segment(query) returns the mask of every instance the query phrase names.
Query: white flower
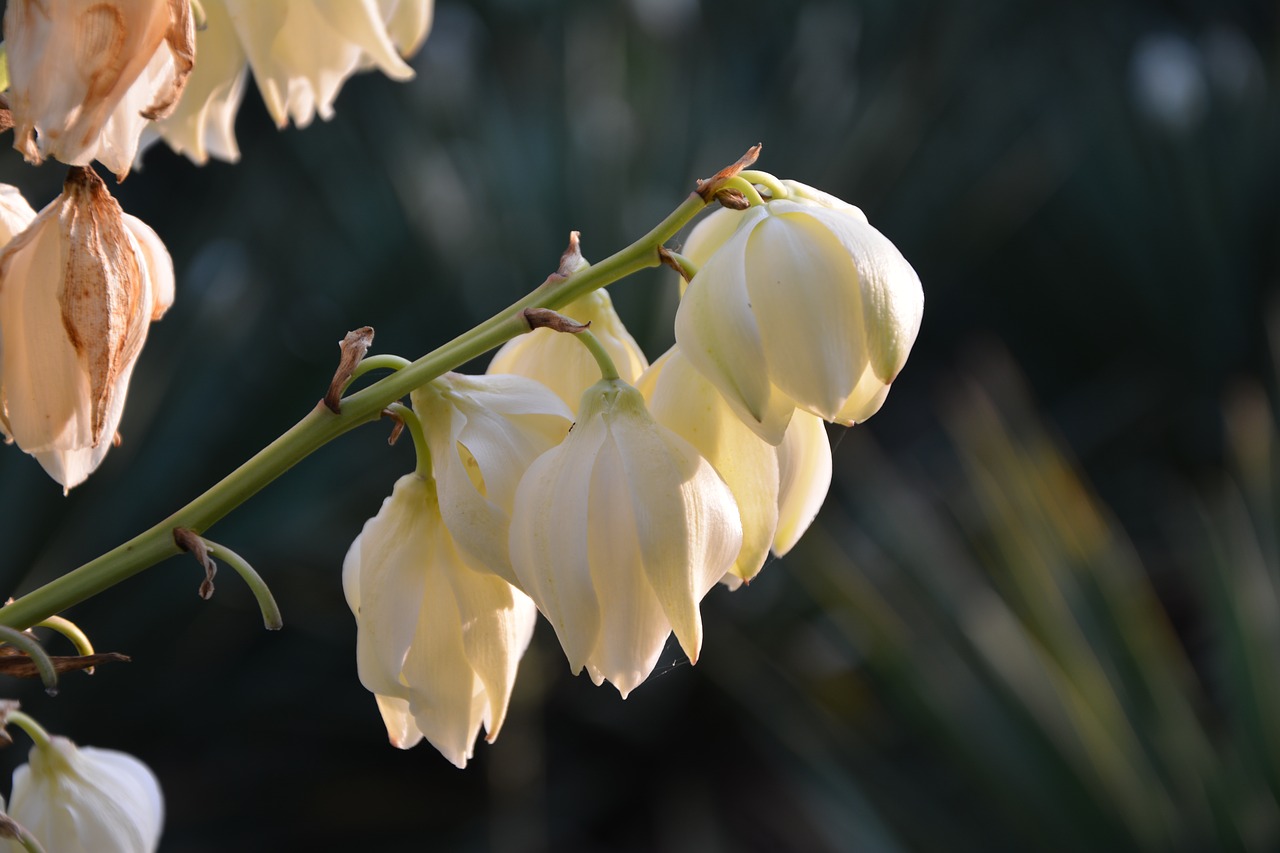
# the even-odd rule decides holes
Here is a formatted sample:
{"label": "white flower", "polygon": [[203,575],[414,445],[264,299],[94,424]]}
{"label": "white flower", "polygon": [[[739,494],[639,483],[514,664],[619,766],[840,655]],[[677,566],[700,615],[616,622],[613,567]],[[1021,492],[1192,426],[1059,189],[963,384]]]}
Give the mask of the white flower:
{"label": "white flower", "polygon": [[[772,444],[780,442],[792,412],[798,408],[827,420],[847,425],[863,421],[878,410],[914,343],[923,312],[923,292],[916,274],[895,247],[867,221],[861,210],[802,184],[784,181],[792,196],[742,211],[718,211],[694,231],[695,263],[707,256],[685,293],[676,315],[676,339],[689,361],[711,381],[745,422]],[[698,236],[700,228],[713,235],[710,239]],[[726,223],[738,222],[731,232]]]}
{"label": "white flower", "polygon": [[[53,736],[46,747],[37,742],[30,753],[29,762],[15,769],[9,815],[28,830],[50,853],[144,853],[157,849],[163,823],[163,800],[158,781],[148,767],[136,758],[123,752],[89,747],[79,748],[65,737]],[[10,849],[21,849],[11,842]]]}
{"label": "white flower", "polygon": [[793,415],[780,446],[770,445],[745,425],[706,378],[693,369],[677,345],[673,347],[648,369],[636,386],[644,395],[655,420],[691,443],[711,464],[730,488],[740,513],[743,531],[742,547],[724,582],[733,587],[757,575],[771,550],[780,557],[794,545],[818,511],[829,488],[832,470],[830,448],[821,419],[800,411]]}
{"label": "white flower", "polygon": [[160,318],[173,300],[173,264],[157,235],[141,221],[124,213],[91,167],[71,168],[62,194],[48,206],[0,253],[0,430],[40,462],[47,472],[67,489],[79,484],[99,465],[115,438],[133,369],[152,321]]}
{"label": "white flower", "polygon": [[141,132],[149,120],[164,117],[178,101],[194,61],[194,32],[189,0],[61,0],[54,2],[15,0],[7,5],[4,24],[10,82],[9,101],[14,123],[14,145],[29,162],[40,163],[47,155],[72,165],[87,165],[96,158],[122,179],[128,172],[136,154]]}
{"label": "white flower", "polygon": [[539,383],[526,377],[503,375],[477,376],[449,373],[412,393],[412,404],[422,423],[432,457],[433,472],[438,483],[443,521],[458,544],[479,565],[492,571],[510,582],[516,583],[507,550],[509,520],[521,475],[538,456],[563,440],[571,425],[572,413],[556,395]]}
{"label": "white flower", "polygon": [[280,129],[291,121],[303,128],[317,115],[326,120],[333,116],[333,105],[345,80],[356,72],[376,66],[394,80],[409,80],[414,72],[402,59],[415,53],[425,39],[432,22],[433,0],[203,0],[207,26],[196,36],[200,60],[190,82],[189,90],[172,115],[155,128],[174,149],[203,164],[211,156],[235,162],[239,155],[234,136],[234,118],[243,94],[247,69],[251,69],[268,111]]}
{"label": "white flower", "polygon": [[483,723],[491,743],[497,736],[505,716],[518,664],[529,642],[536,619],[536,608],[524,594],[493,574],[474,568],[459,550],[441,518],[434,482],[415,473],[402,477],[375,517],[367,522],[345,557],[343,572],[344,592],[358,624],[357,658],[360,680],[375,695],[393,746],[408,749],[424,737],[455,765],[463,768],[472,755],[474,741]]}
{"label": "white flower", "polygon": [[554,628],[575,674],[585,667],[596,685],[608,678],[624,697],[649,676],[671,631],[692,663],[697,661],[703,635],[698,603],[732,565],[741,547],[742,530],[731,492],[707,461],[687,442],[652,419],[638,390],[621,381],[598,381],[584,393],[575,426],[566,439],[533,463],[519,484],[510,529],[510,553],[516,576]]}
{"label": "white flower", "polygon": [[[570,407],[576,407],[584,392],[600,378],[600,368],[587,349],[571,335],[543,327],[509,341],[495,353],[487,371],[491,374],[515,374],[535,379],[550,388]],[[560,313],[579,323],[587,324],[613,361],[623,382],[634,383],[648,366],[647,359],[620,319],[606,290],[598,289],[560,309]]]}

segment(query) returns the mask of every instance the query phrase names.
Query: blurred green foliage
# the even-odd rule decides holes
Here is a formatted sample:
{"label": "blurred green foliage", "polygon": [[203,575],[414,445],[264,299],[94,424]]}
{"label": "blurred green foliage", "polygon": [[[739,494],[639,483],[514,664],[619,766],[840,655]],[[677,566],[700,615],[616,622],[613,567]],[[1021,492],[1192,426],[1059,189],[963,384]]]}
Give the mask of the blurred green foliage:
{"label": "blurred green foliage", "polygon": [[[1280,844],[1275,424],[1264,391],[1241,391],[1227,419],[1221,402],[1240,376],[1275,393],[1264,325],[1280,258],[1280,128],[1276,6],[1260,2],[947,2],[855,0],[747,4],[718,0],[441,1],[434,31],[405,86],[368,74],[347,84],[332,122],[277,134],[251,91],[237,125],[244,161],[197,168],[159,148],[116,192],[125,208],[154,225],[178,265],[178,303],[152,332],[132,385],[121,447],[69,498],[15,449],[0,455],[2,582],[17,594],[118,544],[209,486],[305,413],[325,389],[343,333],[370,323],[378,351],[415,356],[509,303],[552,271],[570,229],[581,229],[587,258],[604,257],[649,227],[704,177],[762,140],[762,168],[858,203],[918,268],[928,299],[921,339],[883,412],[836,439],[837,485],[813,532],[747,589],[706,599],[707,648],[696,669],[672,656],[628,701],[569,676],[551,631],[538,631],[502,737],[461,774],[428,749],[393,751],[354,669],[354,626],[338,584],[342,554],[411,458],[370,426],[315,455],[210,533],[254,562],[284,608],[285,631],[266,636],[250,595],[225,571],[212,602],[199,601],[196,564],[174,559],[70,612],[102,649],[129,652],[135,661],[66,680],[56,700],[25,684],[14,690],[37,719],[81,742],[131,750],[164,780],[169,810],[164,849],[779,850],[1275,849]],[[652,357],[670,344],[675,284],[657,271],[615,288],[614,302]],[[12,151],[0,169],[39,208],[58,192],[60,169],[24,167]]]}

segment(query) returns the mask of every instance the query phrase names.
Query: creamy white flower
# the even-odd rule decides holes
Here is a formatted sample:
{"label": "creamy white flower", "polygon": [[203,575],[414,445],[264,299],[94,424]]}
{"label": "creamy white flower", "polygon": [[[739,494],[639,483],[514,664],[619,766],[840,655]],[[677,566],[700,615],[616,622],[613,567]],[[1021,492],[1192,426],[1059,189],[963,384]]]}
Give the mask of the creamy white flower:
{"label": "creamy white flower", "polygon": [[[600,368],[587,349],[571,335],[543,327],[509,341],[495,353],[487,371],[491,374],[515,374],[535,379],[552,390],[570,407],[577,407],[585,390],[600,378]],[[606,290],[598,289],[560,309],[560,313],[579,323],[587,324],[613,361],[623,382],[634,383],[648,366],[647,359],[620,319]]]}
{"label": "creamy white flower", "polygon": [[204,165],[211,156],[229,162],[238,162],[240,155],[234,132],[235,119],[246,88],[249,71],[244,52],[225,4],[216,0],[204,0],[205,26],[195,34],[199,61],[187,82],[186,91],[171,115],[150,125],[144,133],[144,146],[157,136],[162,137],[175,152],[184,154],[197,164]]}
{"label": "creamy white flower", "polygon": [[343,567],[343,588],[357,622],[357,662],[361,683],[374,693],[392,744],[406,750],[425,738],[460,769],[472,755],[475,739],[483,723],[491,743],[497,736],[505,716],[519,661],[529,643],[536,619],[536,608],[524,594],[492,573],[475,568],[459,550],[442,519],[433,480],[414,473],[401,478],[374,518],[368,521],[348,552]]}
{"label": "creamy white flower", "polygon": [[776,447],[763,440],[738,417],[712,384],[692,367],[676,345],[648,368],[636,386],[644,395],[655,420],[684,438],[702,454],[723,478],[733,494],[741,519],[743,531],[742,549],[723,581],[734,588],[742,581],[749,581],[760,571],[770,551],[780,556],[791,548],[811,522],[826,495],[831,479],[830,447],[820,418],[798,411],[787,426],[783,442]]}
{"label": "creamy white flower", "polygon": [[520,478],[536,457],[557,444],[568,434],[573,415],[566,405],[544,385],[525,377],[506,375],[471,376],[451,372],[411,394],[413,408],[420,418],[432,457],[433,471],[439,486],[441,512],[446,525],[458,544],[476,563],[515,584],[516,580],[507,551],[509,520]]}
{"label": "creamy white flower", "polygon": [[48,155],[71,165],[86,165],[96,158],[122,179],[128,172],[135,157],[141,132],[149,120],[164,117],[178,101],[194,63],[194,32],[189,0],[61,0],[57,2],[15,0],[7,5],[4,24],[10,82],[9,101],[14,123],[14,145],[29,162],[39,163]]}
{"label": "creamy white flower", "polygon": [[[77,746],[64,737],[53,736],[46,747],[38,743],[32,748],[28,763],[15,769],[9,813],[52,853],[146,853],[157,848],[163,824],[163,800],[158,781],[149,768],[135,757],[119,751]],[[10,842],[9,850],[20,850],[21,846]]]}
{"label": "creamy white flower", "polygon": [[211,156],[235,162],[239,155],[234,136],[234,118],[244,91],[247,69],[251,69],[268,111],[280,129],[290,122],[303,128],[317,116],[326,120],[333,116],[333,105],[345,80],[356,72],[375,67],[396,81],[410,79],[414,72],[403,60],[419,49],[432,24],[433,0],[202,0],[208,21],[196,38],[200,60],[190,82],[189,89],[172,116],[157,126],[158,133],[176,150],[203,164]]}
{"label": "creamy white flower", "polygon": [[80,483],[96,468],[112,445],[122,413],[130,378],[151,322],[160,318],[173,301],[173,265],[161,241],[147,225],[122,211],[91,167],[71,168],[62,194],[48,206],[0,253],[0,430],[39,462],[66,490]]}
{"label": "creamy white flower", "polygon": [[510,529],[510,554],[517,578],[553,626],[575,674],[585,667],[596,685],[609,679],[624,697],[648,677],[672,631],[692,663],[697,661],[703,635],[698,603],[732,565],[741,547],[742,529],[731,492],[709,464],[687,441],[652,420],[637,389],[618,380],[598,381],[584,393],[575,426],[566,439],[534,462],[519,484]]}
{"label": "creamy white flower", "polygon": [[[827,420],[847,425],[863,421],[878,410],[914,343],[923,312],[923,291],[913,269],[888,239],[868,224],[860,209],[801,184],[784,181],[792,196],[742,211],[718,211],[694,230],[695,264],[707,255],[683,296],[675,322],[676,340],[692,364],[710,380],[746,422],[771,444],[780,442],[792,412],[798,408]],[[698,236],[702,228],[712,237]]]}
{"label": "creamy white flower", "polygon": [[22,195],[20,190],[12,185],[0,184],[0,248],[4,247],[15,237],[27,228],[36,217],[36,213]]}
{"label": "creamy white flower", "polygon": [[832,477],[832,453],[826,429],[821,419],[804,412],[797,411],[789,424],[781,444],[777,446],[779,479],[778,498],[779,511],[777,528],[774,535],[772,552],[779,557],[784,556],[792,548],[814,520],[828,492]]}

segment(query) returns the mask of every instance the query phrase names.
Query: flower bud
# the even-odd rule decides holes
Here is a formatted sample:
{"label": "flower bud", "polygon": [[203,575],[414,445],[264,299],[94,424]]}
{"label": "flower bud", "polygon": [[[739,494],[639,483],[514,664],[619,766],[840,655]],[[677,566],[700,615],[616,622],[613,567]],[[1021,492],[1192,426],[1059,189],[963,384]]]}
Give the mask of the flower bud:
{"label": "flower bud", "polygon": [[357,662],[361,683],[374,693],[392,744],[406,750],[425,738],[456,766],[464,767],[472,755],[474,741],[483,723],[491,743],[497,736],[505,716],[519,661],[531,638],[537,610],[527,596],[492,573],[476,569],[459,550],[441,516],[434,482],[415,473],[402,477],[375,517],[368,521],[348,551],[343,568],[343,588],[357,623]]}
{"label": "flower bud", "polygon": [[[867,221],[859,209],[802,184],[784,181],[792,195],[741,211],[719,211],[693,231],[690,258],[695,264],[707,255],[686,291],[676,315],[675,338],[692,364],[712,382],[748,425],[773,445],[780,442],[792,412],[797,408],[846,426],[866,419],[878,410],[914,343],[923,312],[923,292],[916,274],[895,247]],[[732,231],[725,224],[736,220]]]}
{"label": "flower bud", "polygon": [[636,385],[643,394],[656,421],[689,441],[712,465],[731,490],[739,511],[743,530],[742,548],[724,581],[732,587],[752,579],[762,568],[770,551],[780,556],[792,547],[815,516],[824,499],[831,480],[831,452],[821,420],[802,411],[794,414],[778,447],[771,445],[745,425],[706,378],[693,369],[677,344],[654,363]]}
{"label": "flower bud", "polygon": [[88,167],[71,169],[62,194],[48,206],[0,253],[0,430],[39,462],[66,490],[80,483],[97,467],[112,444],[122,414],[129,381],[151,322],[161,317],[173,300],[173,264],[157,235],[139,219],[123,213],[101,179]]}
{"label": "flower bud", "polygon": [[563,440],[571,427],[572,413],[556,395],[535,380],[513,375],[471,376],[451,372],[411,394],[414,409],[420,419],[431,454],[433,471],[438,483],[442,517],[453,538],[478,567],[483,567],[516,584],[507,549],[509,521],[520,477],[537,457]]}
{"label": "flower bud", "polygon": [[177,103],[194,63],[194,31],[189,0],[66,0],[54,3],[18,0],[7,4],[4,22],[10,80],[9,101],[14,123],[14,145],[30,163],[40,163],[47,155],[73,165],[87,165],[96,158],[122,179],[129,171],[137,150],[139,137],[148,120],[164,117]]}
{"label": "flower bud", "polygon": [[537,459],[520,481],[510,527],[510,553],[517,578],[553,626],[575,674],[585,667],[596,685],[608,678],[624,697],[648,677],[672,631],[692,663],[698,659],[703,634],[698,603],[732,565],[742,544],[742,529],[731,492],[707,461],[684,439],[652,420],[637,389],[618,380],[605,380],[585,391],[575,426],[563,442]]}
{"label": "flower bud", "polygon": [[[544,327],[510,340],[495,353],[487,371],[491,374],[515,374],[535,379],[550,388],[571,408],[577,406],[584,392],[600,379],[600,368],[587,349],[571,336]],[[563,307],[560,313],[579,323],[587,324],[613,361],[623,382],[634,383],[648,366],[647,359],[616,313],[606,289],[599,289]]]}
{"label": "flower bud", "polygon": [[158,781],[149,768],[135,757],[119,751],[88,747],[80,748],[64,737],[54,736],[45,743],[35,742],[27,763],[15,769],[9,814],[48,850],[63,853],[146,853],[157,849],[163,823],[163,800]]}

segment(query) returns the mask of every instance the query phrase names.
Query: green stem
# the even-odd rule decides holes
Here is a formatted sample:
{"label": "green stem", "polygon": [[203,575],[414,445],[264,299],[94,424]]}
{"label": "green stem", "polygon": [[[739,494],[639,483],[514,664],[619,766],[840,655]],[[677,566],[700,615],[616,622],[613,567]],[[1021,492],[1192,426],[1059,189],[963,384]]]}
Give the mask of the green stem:
{"label": "green stem", "polygon": [[12,724],[16,725],[27,734],[38,748],[47,750],[51,748],[51,735],[34,719],[20,710],[11,710],[6,714],[5,725]]}
{"label": "green stem", "polygon": [[209,557],[221,559],[235,570],[250,589],[258,604],[267,630],[280,630],[283,626],[282,614],[267,584],[245,559],[227,547],[203,537]]}
{"label": "green stem", "polygon": [[728,179],[724,183],[724,187],[738,190],[744,195],[751,206],[761,206],[767,203],[753,184],[740,175]]}
{"label": "green stem", "polygon": [[420,420],[412,408],[401,403],[393,403],[389,408],[405,425],[409,429],[414,445],[416,457],[415,473],[428,480],[433,477],[430,449]]}
{"label": "green stem", "polygon": [[744,170],[737,176],[752,184],[763,186],[769,190],[770,195],[773,200],[790,198],[791,191],[773,175],[769,173],[757,170]]}
{"label": "green stem", "polygon": [[559,308],[586,294],[640,270],[659,265],[658,249],[708,205],[695,192],[641,239],[604,260],[566,278],[551,277],[527,296],[493,317],[410,364],[343,399],[340,414],[333,413],[321,402],[303,419],[213,487],[158,524],[120,546],[0,608],[0,625],[24,629],[96,594],[179,552],[171,531],[182,526],[200,534],[318,448],[359,425],[376,420],[386,406],[446,372],[457,368],[529,329],[520,312],[529,307]]}
{"label": "green stem", "polygon": [[402,357],[390,354],[380,354],[367,357],[360,361],[354,369],[350,378],[344,388],[344,393],[354,381],[370,371],[381,369],[397,371],[409,366],[412,362]]}
{"label": "green stem", "polygon": [[51,696],[56,695],[57,691],[57,673],[52,661],[48,654],[36,639],[20,630],[6,626],[0,626],[0,643],[11,645],[23,652],[29,657],[46,689],[46,693]]}
{"label": "green stem", "polygon": [[[38,623],[35,627],[44,627],[49,628],[62,635],[73,643],[79,655],[84,656],[94,655],[94,647],[86,634],[72,621],[60,616],[51,616]],[[92,672],[92,668],[88,668],[87,672]]]}
{"label": "green stem", "polygon": [[620,376],[612,359],[598,339],[588,330],[584,329],[581,331],[573,333],[578,340],[586,347],[596,361],[601,371],[603,381],[619,380]]}

